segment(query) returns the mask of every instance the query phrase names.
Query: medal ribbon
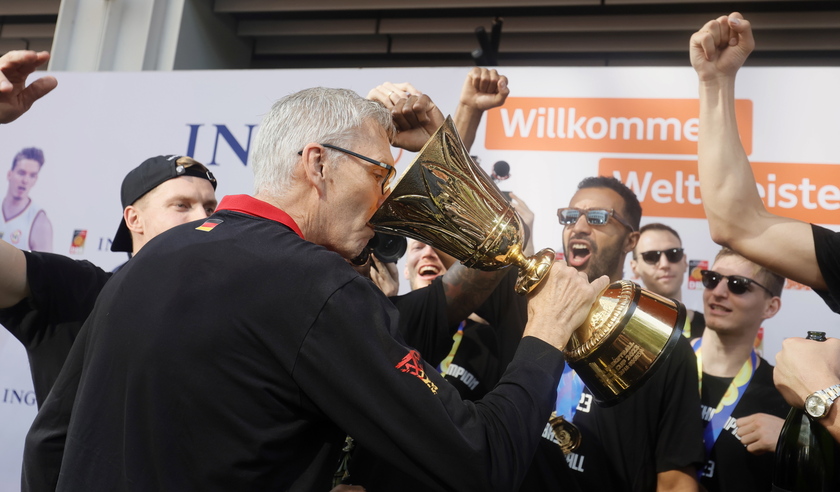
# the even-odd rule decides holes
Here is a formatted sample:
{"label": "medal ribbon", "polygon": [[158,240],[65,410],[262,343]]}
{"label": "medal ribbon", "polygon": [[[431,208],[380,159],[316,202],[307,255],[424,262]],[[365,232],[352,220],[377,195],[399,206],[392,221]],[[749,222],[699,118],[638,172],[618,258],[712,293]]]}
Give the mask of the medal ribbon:
{"label": "medal ribbon", "polygon": [[[757,368],[758,356],[753,348],[749,357],[733,379],[714,411],[713,416],[704,428],[704,443],[707,460],[710,456],[711,451],[726,422],[742,397]],[[702,392],[702,373],[701,339],[696,339],[692,344],[697,360],[699,388]]]}
{"label": "medal ribbon", "polygon": [[691,332],[691,322],[688,317],[687,315],[685,320],[683,332],[683,336],[690,339],[692,335]]}

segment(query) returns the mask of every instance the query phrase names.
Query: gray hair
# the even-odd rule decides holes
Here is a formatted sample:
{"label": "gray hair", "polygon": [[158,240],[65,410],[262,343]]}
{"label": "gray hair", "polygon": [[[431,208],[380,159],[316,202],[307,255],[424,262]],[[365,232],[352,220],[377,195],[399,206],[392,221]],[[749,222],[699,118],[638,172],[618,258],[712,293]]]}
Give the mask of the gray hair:
{"label": "gray hair", "polygon": [[270,111],[263,119],[255,139],[252,164],[255,177],[254,194],[264,193],[281,196],[290,187],[295,166],[299,159],[298,153],[308,143],[330,143],[338,146],[349,147],[358,130],[370,121],[377,123],[385,129],[390,140],[396,132],[390,112],[381,103],[365,99],[351,90],[316,87],[291,94],[275,102]]}

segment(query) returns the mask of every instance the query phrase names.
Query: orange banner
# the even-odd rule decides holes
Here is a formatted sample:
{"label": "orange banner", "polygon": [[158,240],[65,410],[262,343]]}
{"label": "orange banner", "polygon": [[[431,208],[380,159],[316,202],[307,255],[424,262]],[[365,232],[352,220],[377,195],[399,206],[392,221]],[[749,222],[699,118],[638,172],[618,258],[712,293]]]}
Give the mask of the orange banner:
{"label": "orange banner", "polygon": [[[497,150],[532,150],[617,153],[672,154],[697,155],[697,146],[699,103],[697,99],[631,99],[609,98],[512,98],[507,99],[504,107],[488,111],[485,148]],[[736,112],[742,141],[749,155],[752,150],[752,100],[736,100]]]}
{"label": "orange banner", "polygon": [[[760,195],[769,211],[778,215],[820,224],[840,224],[840,188],[834,183],[840,183],[840,165],[827,164],[759,163],[753,162],[752,166]],[[604,158],[599,161],[599,175],[615,176],[636,193],[642,205],[644,216],[694,218],[705,218],[701,200],[696,160],[615,159]]]}

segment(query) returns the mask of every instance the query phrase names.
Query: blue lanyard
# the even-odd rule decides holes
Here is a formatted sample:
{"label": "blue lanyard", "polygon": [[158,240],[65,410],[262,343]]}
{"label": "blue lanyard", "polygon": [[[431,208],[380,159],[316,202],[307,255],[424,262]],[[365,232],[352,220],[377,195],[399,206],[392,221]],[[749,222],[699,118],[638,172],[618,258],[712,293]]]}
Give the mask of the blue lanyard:
{"label": "blue lanyard", "polygon": [[[758,359],[755,350],[751,350],[750,357],[744,364],[730,384],[714,411],[713,416],[704,428],[704,443],[707,460],[710,456],[712,449],[724,426],[733,411],[746,391],[748,385],[756,371]],[[701,339],[696,339],[691,343],[697,358],[699,387],[702,388],[702,363],[700,347]]]}
{"label": "blue lanyard", "polygon": [[576,409],[585,386],[580,378],[570,366],[566,363],[564,370],[557,388],[556,411],[557,415],[563,416],[566,421],[572,422]]}

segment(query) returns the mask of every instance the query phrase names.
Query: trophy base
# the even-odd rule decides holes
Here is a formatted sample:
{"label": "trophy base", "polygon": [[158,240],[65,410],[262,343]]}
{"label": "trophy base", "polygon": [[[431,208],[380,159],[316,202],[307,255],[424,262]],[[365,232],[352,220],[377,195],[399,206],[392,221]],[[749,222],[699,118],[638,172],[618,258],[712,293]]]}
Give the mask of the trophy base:
{"label": "trophy base", "polygon": [[598,404],[603,407],[610,407],[628,398],[658,370],[669,357],[681,337],[686,317],[686,308],[680,302],[650,292],[629,281],[621,281],[611,284],[604,292],[600,300],[594,305],[588,321],[575,332],[573,343],[564,350],[569,366],[575,370],[589,389]]}
{"label": "trophy base", "polygon": [[547,248],[540,251],[535,255],[524,259],[524,264],[519,264],[520,270],[515,286],[515,291],[521,295],[525,295],[529,293],[539,284],[549,271],[556,255],[554,250]]}
{"label": "trophy base", "polygon": [[[622,402],[631,396],[649,380],[654,375],[670,356],[682,335],[682,329],[675,329],[669,337],[667,342],[650,366],[646,368],[643,374],[635,380],[625,389],[618,394],[614,394],[609,391],[605,391],[597,384],[591,385],[599,390],[597,396],[592,389],[594,398],[597,404],[604,408],[612,407]],[[581,368],[579,364],[568,364],[574,369]]]}

